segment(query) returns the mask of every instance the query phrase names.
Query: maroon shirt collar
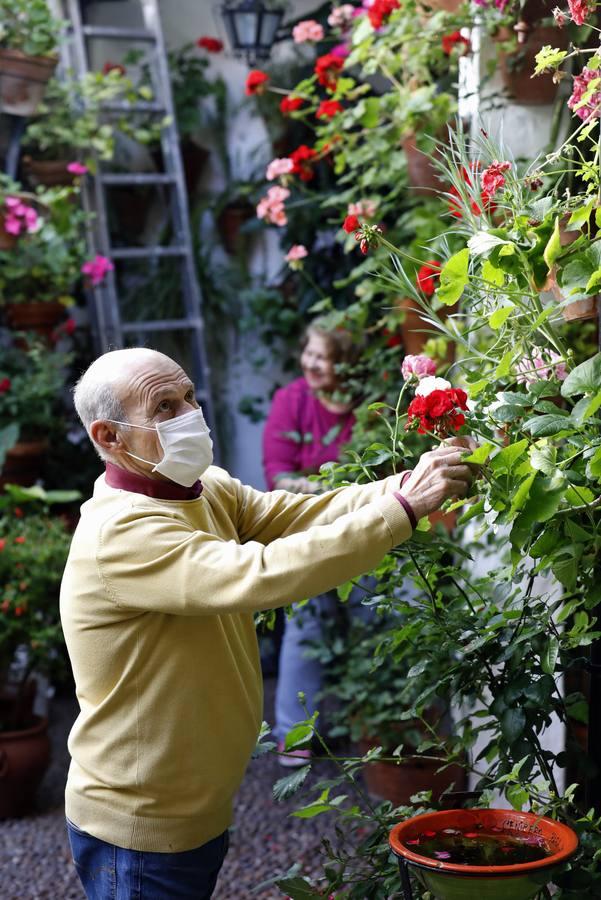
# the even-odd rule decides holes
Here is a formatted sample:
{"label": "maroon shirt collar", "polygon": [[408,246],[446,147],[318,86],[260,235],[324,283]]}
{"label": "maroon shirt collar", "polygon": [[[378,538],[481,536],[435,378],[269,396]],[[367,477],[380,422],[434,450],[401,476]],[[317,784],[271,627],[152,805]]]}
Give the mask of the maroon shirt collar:
{"label": "maroon shirt collar", "polygon": [[185,487],[171,481],[163,481],[151,479],[126,470],[108,461],[106,465],[105,481],[110,487],[146,495],[157,499],[170,500],[196,500],[201,494],[204,487],[199,479],[190,487]]}

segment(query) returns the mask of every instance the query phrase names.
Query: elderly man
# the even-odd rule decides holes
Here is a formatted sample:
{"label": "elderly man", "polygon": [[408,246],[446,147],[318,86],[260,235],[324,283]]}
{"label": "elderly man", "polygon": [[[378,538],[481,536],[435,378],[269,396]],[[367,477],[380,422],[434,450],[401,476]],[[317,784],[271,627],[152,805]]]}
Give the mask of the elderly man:
{"label": "elderly man", "polygon": [[261,671],[252,613],[318,595],[374,567],[390,549],[409,538],[418,518],[436,510],[447,497],[465,495],[471,476],[458,447],[446,447],[424,454],[400,491],[399,476],[361,486],[354,485],[315,496],[276,491],[264,493],[243,485],[212,463],[211,441],[189,377],[171,358],[145,348],[111,351],[94,361],[75,388],[75,407],[93,443],[106,465],[106,473],[97,480],[92,499],[83,505],[61,587],[61,616],[81,710],[68,741],[72,759],[66,790],[66,815],[75,864],[88,898],[142,898],[146,900],[209,899],[226,852],[233,799],[255,745],[262,718]]}

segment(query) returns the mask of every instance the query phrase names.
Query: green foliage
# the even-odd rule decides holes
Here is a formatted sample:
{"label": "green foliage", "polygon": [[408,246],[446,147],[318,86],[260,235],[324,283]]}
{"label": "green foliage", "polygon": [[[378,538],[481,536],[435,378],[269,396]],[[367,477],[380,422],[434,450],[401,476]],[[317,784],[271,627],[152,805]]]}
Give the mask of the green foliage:
{"label": "green foliage", "polygon": [[62,25],[61,21],[52,16],[46,0],[0,0],[0,47],[20,50],[24,53],[31,56],[43,56],[54,55],[57,50]]}

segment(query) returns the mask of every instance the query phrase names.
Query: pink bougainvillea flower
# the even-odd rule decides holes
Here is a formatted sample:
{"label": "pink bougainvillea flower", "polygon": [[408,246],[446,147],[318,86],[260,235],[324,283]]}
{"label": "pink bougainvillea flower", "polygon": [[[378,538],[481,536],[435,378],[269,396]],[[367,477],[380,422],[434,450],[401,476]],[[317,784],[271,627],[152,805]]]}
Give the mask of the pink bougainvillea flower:
{"label": "pink bougainvillea flower", "polygon": [[266,85],[269,80],[269,75],[261,70],[253,69],[248,74],[245,84],[245,95],[256,95],[264,93]]}
{"label": "pink bougainvillea flower", "polygon": [[0,381],[0,394],[6,393],[10,390],[11,386],[11,381],[7,376]]}
{"label": "pink bougainvillea flower", "polygon": [[568,0],[568,6],[571,18],[575,24],[580,26],[584,24],[591,12],[591,8],[589,8],[587,0]]}
{"label": "pink bougainvillea flower", "polygon": [[[574,111],[576,115],[584,121],[588,121],[592,119],[600,117],[601,107],[601,92],[597,89],[601,83],[599,71],[584,67],[579,75],[574,76],[573,85],[573,92],[567,103],[568,107]],[[591,82],[597,82],[593,87],[593,93],[583,105],[577,108],[581,102],[583,96],[587,90]]]}
{"label": "pink bougainvillea flower", "polygon": [[458,51],[458,55],[464,55],[470,52],[471,46],[469,39],[458,30],[443,36],[441,40],[442,49],[445,54],[450,56],[456,48]]}
{"label": "pink bougainvillea flower", "polygon": [[400,4],[399,0],[375,0],[369,7],[367,13],[370,22],[373,28],[378,29],[386,22],[389,17],[396,9],[400,8]]}
{"label": "pink bougainvillea flower", "polygon": [[351,4],[343,4],[334,8],[329,15],[327,20],[330,27],[345,29],[350,25],[353,19],[355,11],[355,7]]}
{"label": "pink bougainvillea flower", "polygon": [[271,181],[277,178],[291,173],[294,168],[294,161],[287,157],[282,158],[277,158],[271,161],[267,167],[266,172],[266,179]]}
{"label": "pink bougainvillea flower", "polygon": [[330,118],[343,111],[343,106],[338,100],[325,100],[320,103],[316,113],[316,118]]}
{"label": "pink bougainvillea flower", "polygon": [[426,355],[413,355],[409,354],[404,357],[401,367],[401,372],[404,380],[408,380],[412,378],[416,378],[420,380],[425,377],[435,375],[437,366],[435,361]]}
{"label": "pink bougainvillea flower", "polygon": [[344,64],[343,60],[331,53],[329,53],[317,58],[314,69],[319,84],[332,91],[336,90],[337,79]]}
{"label": "pink bougainvillea flower", "polygon": [[292,173],[298,175],[302,181],[306,182],[312,180],[315,174],[312,165],[317,160],[318,156],[317,152],[306,145],[301,145],[289,155],[293,164]]}
{"label": "pink bougainvillea flower", "polygon": [[280,105],[280,111],[285,115],[302,107],[305,102],[303,98],[298,97],[286,96],[281,100]]}
{"label": "pink bougainvillea flower", "polygon": [[500,162],[495,160],[481,173],[481,184],[482,190],[488,197],[492,197],[500,189],[505,185],[506,181],[503,173],[511,169],[511,163],[507,161]]}
{"label": "pink bougainvillea flower", "polygon": [[67,166],[67,171],[72,174],[79,176],[85,175],[88,171],[88,167],[84,164],[77,161],[72,161]]}
{"label": "pink bougainvillea flower", "polygon": [[551,379],[562,381],[567,377],[567,370],[562,356],[551,349],[542,349],[538,347],[534,347],[530,356],[523,357],[516,366],[516,381],[526,385],[534,384],[540,381],[547,381]]}
{"label": "pink bougainvillea flower", "polygon": [[292,33],[293,39],[295,43],[316,42],[323,40],[324,36],[324,31],[322,26],[314,20],[302,20],[293,28]]}
{"label": "pink bougainvillea flower", "polygon": [[80,270],[82,274],[88,278],[91,286],[95,287],[102,283],[108,272],[114,270],[114,266],[110,259],[100,255],[96,255],[93,260],[89,260],[82,265]]}
{"label": "pink bougainvillea flower", "polygon": [[218,53],[222,51],[224,46],[222,41],[216,38],[208,36],[202,36],[197,39],[196,44],[199,48],[204,49],[210,53]]}
{"label": "pink bougainvillea flower", "polygon": [[275,225],[281,227],[287,224],[287,218],[284,206],[285,201],[290,195],[290,191],[286,188],[279,186],[272,186],[267,190],[267,195],[260,200],[257,206],[256,211],[257,217],[266,221],[266,223]]}
{"label": "pink bougainvillea flower", "polygon": [[350,203],[347,208],[347,215],[362,216],[368,218],[374,218],[377,212],[377,203],[373,200],[367,199],[365,200],[361,200],[355,203]]}
{"label": "pink bougainvillea flower", "polygon": [[440,272],[440,264],[436,261],[430,260],[420,267],[417,273],[416,280],[416,286],[427,296],[432,296],[436,289],[436,281]]}
{"label": "pink bougainvillea flower", "polygon": [[347,215],[344,220],[342,227],[345,232],[349,234],[358,230],[361,226],[359,219],[356,215]]}

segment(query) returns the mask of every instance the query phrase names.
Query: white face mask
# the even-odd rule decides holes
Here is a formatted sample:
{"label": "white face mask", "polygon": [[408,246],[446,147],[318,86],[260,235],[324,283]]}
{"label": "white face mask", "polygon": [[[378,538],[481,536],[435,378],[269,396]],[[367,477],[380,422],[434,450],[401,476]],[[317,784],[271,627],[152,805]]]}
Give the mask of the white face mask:
{"label": "white face mask", "polygon": [[185,487],[191,487],[213,462],[212,441],[201,409],[199,408],[180,416],[157,423],[155,427],[141,426],[114,420],[106,420],[114,423],[156,432],[164,452],[163,458],[156,464],[126,451],[132,458],[153,466],[152,472],[158,472],[173,481]]}

